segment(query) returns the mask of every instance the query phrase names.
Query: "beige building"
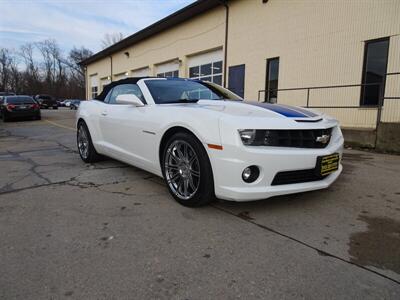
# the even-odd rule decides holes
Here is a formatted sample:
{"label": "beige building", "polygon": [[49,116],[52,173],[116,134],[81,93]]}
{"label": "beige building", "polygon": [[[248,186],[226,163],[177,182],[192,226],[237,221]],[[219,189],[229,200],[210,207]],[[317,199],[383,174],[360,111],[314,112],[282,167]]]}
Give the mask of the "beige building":
{"label": "beige building", "polygon": [[383,132],[381,136],[392,134],[400,136],[399,126],[400,116],[400,0],[199,0],[82,62],[86,66],[87,82],[87,99],[93,98],[109,82],[132,76],[174,76],[196,78],[212,81],[227,87],[249,100],[275,102],[310,107],[324,111],[338,118],[345,129],[349,129],[348,141],[356,128],[358,137],[363,137],[362,144],[375,144],[375,131],[390,122],[390,132]]}

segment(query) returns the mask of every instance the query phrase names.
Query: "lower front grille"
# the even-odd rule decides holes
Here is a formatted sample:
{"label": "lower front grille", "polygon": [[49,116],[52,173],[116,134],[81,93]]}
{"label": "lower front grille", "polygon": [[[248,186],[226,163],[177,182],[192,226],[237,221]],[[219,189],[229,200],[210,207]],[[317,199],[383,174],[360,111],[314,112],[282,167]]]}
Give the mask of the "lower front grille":
{"label": "lower front grille", "polygon": [[290,171],[278,172],[275,176],[271,184],[272,185],[280,185],[291,184],[308,182],[317,181],[321,180],[327,177],[329,175],[322,176],[317,173],[315,168],[311,169],[293,171]]}

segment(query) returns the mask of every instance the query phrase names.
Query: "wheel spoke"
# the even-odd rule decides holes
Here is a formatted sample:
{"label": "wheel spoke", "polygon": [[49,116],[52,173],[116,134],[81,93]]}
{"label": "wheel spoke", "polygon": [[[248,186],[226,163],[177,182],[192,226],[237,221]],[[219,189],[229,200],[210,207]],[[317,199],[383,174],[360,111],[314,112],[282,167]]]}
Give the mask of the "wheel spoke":
{"label": "wheel spoke", "polygon": [[188,146],[185,142],[185,144],[183,144],[183,156],[185,159],[185,161],[188,161],[189,155],[188,150]]}
{"label": "wheel spoke", "polygon": [[183,181],[184,192],[184,196],[187,197],[187,196],[189,193],[188,194],[189,179],[187,178],[186,177]]}
{"label": "wheel spoke", "polygon": [[200,172],[192,169],[190,171],[191,175],[196,176],[194,177],[199,177],[200,176]]}
{"label": "wheel spoke", "polygon": [[181,160],[175,153],[175,152],[173,151],[177,149],[171,149],[169,153],[171,154],[171,158],[175,160],[175,162],[179,163]]}
{"label": "wheel spoke", "polygon": [[170,170],[176,170],[177,171],[179,169],[177,165],[168,164],[164,164],[166,165],[164,166]]}
{"label": "wheel spoke", "polygon": [[182,161],[183,160],[184,156],[182,152],[177,145],[176,150],[176,151],[180,160]]}
{"label": "wheel spoke", "polygon": [[197,162],[197,157],[194,153],[193,156],[189,159],[188,163],[191,168],[192,166],[192,165],[196,160]]}
{"label": "wheel spoke", "polygon": [[170,177],[168,181],[171,182],[172,182],[176,183],[176,179],[178,178],[180,174],[178,172],[176,173],[172,176]]}
{"label": "wheel spoke", "polygon": [[188,178],[189,185],[192,190],[192,191],[196,190],[196,188],[194,184],[192,174],[190,174]]}

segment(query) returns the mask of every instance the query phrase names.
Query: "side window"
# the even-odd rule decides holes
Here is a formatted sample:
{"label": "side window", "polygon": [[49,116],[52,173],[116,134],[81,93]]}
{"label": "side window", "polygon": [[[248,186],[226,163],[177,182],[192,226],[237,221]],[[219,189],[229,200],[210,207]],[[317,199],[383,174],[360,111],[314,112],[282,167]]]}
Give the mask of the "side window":
{"label": "side window", "polygon": [[141,99],[143,103],[146,103],[144,99],[143,95],[139,87],[135,84],[124,84],[116,86],[109,92],[109,93],[104,101],[110,104],[117,104],[116,101],[117,96],[123,94],[132,94],[136,95],[139,99]]}

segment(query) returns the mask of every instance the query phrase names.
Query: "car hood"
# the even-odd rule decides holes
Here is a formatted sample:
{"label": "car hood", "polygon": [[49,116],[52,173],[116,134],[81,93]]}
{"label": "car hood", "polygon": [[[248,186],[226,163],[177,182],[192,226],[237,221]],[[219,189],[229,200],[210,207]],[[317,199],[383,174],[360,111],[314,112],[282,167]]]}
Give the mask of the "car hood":
{"label": "car hood", "polygon": [[221,121],[234,124],[238,127],[243,128],[298,128],[325,128],[334,126],[338,124],[336,120],[320,112],[304,108],[280,104],[262,103],[254,101],[238,101],[200,100],[198,102],[185,104],[175,104],[179,106],[183,105],[188,110],[194,110],[217,114]]}

